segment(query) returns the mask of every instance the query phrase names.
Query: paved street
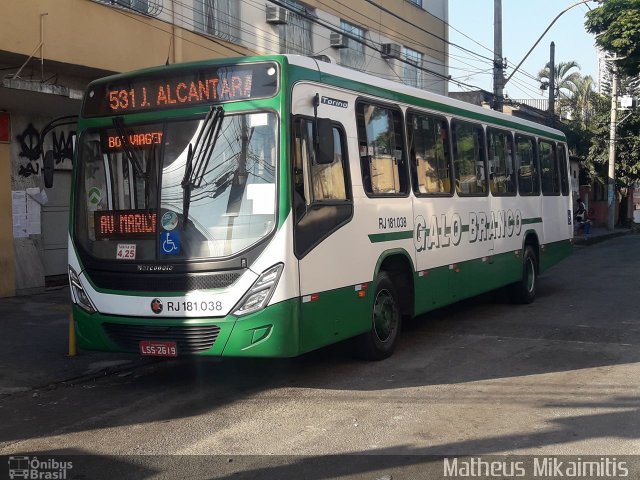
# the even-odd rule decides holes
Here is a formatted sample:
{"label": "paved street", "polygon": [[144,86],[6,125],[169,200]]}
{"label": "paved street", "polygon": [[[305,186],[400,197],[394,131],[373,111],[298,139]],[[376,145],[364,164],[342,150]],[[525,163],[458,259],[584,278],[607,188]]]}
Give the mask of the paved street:
{"label": "paved street", "polygon": [[[347,345],[339,345],[292,360],[247,360],[183,359],[172,361],[144,361],[124,355],[113,356],[84,352],[76,359],[65,359],[66,322],[63,307],[50,306],[48,314],[62,332],[39,360],[73,366],[48,381],[30,369],[38,368],[34,359],[25,359],[24,379],[35,379],[31,389],[19,384],[21,374],[7,372],[3,378],[4,395],[0,400],[0,453],[43,452],[114,454],[322,455],[333,454],[532,454],[619,455],[640,453],[640,276],[640,235],[629,235],[593,245],[576,247],[575,254],[540,278],[537,302],[526,306],[512,306],[499,294],[489,295],[426,315],[404,326],[400,348],[390,360],[374,363],[355,361],[349,355]],[[16,299],[0,300],[0,314],[5,322],[8,305]],[[33,341],[39,342],[37,322],[32,322]],[[100,370],[98,374],[85,370],[90,365]],[[105,374],[99,367],[112,367]]]}

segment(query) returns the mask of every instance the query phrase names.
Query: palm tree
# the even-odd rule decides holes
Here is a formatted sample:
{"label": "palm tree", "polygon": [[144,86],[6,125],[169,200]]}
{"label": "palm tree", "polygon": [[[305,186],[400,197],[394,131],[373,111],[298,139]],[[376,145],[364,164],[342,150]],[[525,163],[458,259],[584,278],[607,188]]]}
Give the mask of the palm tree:
{"label": "palm tree", "polygon": [[581,77],[576,84],[576,88],[570,101],[571,114],[572,118],[580,122],[583,128],[587,128],[590,124],[596,112],[596,94],[594,86],[595,84],[594,79],[588,75],[587,76]]}
{"label": "palm tree", "polygon": [[[561,62],[555,66],[555,71],[554,75],[555,87],[558,92],[560,97],[569,98],[572,96],[577,89],[580,82],[581,76],[579,72],[580,66],[577,62],[573,61]],[[550,70],[551,64],[549,61],[544,68],[538,73],[538,80],[548,84],[550,79]],[[575,68],[579,71],[570,71]]]}
{"label": "palm tree", "polygon": [[[555,94],[558,99],[556,103],[556,112],[559,112],[561,117],[567,117],[562,113],[572,113],[571,100],[581,83],[580,66],[576,61],[570,61],[568,62],[561,62],[555,66],[554,76],[555,90]],[[538,79],[543,83],[543,89],[549,86],[551,62],[548,62],[544,68],[538,74]]]}

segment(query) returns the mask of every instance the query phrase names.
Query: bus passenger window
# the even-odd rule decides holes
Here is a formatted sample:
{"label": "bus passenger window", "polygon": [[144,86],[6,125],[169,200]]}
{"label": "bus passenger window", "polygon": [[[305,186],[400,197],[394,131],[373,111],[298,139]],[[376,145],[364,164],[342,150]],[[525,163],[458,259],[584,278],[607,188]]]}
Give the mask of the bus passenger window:
{"label": "bus passenger window", "polygon": [[400,111],[359,102],[356,106],[360,160],[364,190],[370,195],[403,195],[408,193],[408,179],[406,173],[403,131]]}
{"label": "bus passenger window", "polygon": [[488,160],[490,176],[490,188],[491,192],[494,196],[513,195],[516,193],[514,158],[512,133],[498,130],[487,128],[488,150]]}
{"label": "bus passenger window", "polygon": [[545,141],[540,141],[539,144],[540,160],[542,195],[558,195],[560,191],[559,182],[559,175],[555,148],[555,144]]}
{"label": "bus passenger window", "polygon": [[408,140],[413,179],[413,187],[415,195],[428,194],[451,194],[451,182],[448,141],[448,127],[446,119],[433,117],[423,114],[409,113],[407,117],[408,132]]}
{"label": "bus passenger window", "polygon": [[532,138],[516,135],[516,155],[518,170],[518,187],[521,195],[539,195],[540,190],[537,161],[535,151],[535,142]]}
{"label": "bus passenger window", "polygon": [[311,167],[312,189],[314,201],[348,200],[345,177],[346,165],[342,137],[340,131],[334,127],[333,129],[334,151],[334,161],[330,164],[320,165],[314,162]]}
{"label": "bus passenger window", "polygon": [[484,134],[482,126],[464,122],[456,121],[452,123],[453,141],[453,154],[456,184],[456,191],[460,196],[471,195],[485,195],[487,191],[485,163]]}
{"label": "bus passenger window", "polygon": [[558,160],[560,168],[561,191],[563,196],[568,196],[569,194],[568,166],[567,159],[566,150],[566,146],[563,144],[558,144]]}
{"label": "bus passenger window", "polygon": [[297,218],[301,217],[305,209],[305,205],[315,202],[340,201],[345,201],[350,199],[346,174],[348,170],[343,136],[339,128],[333,127],[334,153],[334,161],[330,164],[321,165],[316,163],[315,154],[313,147],[313,120],[300,118],[296,120],[293,166],[293,199]]}

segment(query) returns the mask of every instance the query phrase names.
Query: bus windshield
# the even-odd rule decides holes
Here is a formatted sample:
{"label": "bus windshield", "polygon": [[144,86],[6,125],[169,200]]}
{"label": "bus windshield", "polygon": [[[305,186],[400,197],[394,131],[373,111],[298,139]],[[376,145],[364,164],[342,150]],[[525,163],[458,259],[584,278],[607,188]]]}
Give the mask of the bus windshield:
{"label": "bus windshield", "polygon": [[232,256],[248,248],[272,232],[275,226],[276,198],[277,116],[272,112],[221,115],[214,138],[208,133],[206,119],[168,121],[161,123],[123,126],[122,121],[114,121],[113,127],[87,130],[82,136],[79,145],[75,226],[74,233],[80,245],[94,258],[127,262],[132,260],[175,261],[191,259],[212,259]]}

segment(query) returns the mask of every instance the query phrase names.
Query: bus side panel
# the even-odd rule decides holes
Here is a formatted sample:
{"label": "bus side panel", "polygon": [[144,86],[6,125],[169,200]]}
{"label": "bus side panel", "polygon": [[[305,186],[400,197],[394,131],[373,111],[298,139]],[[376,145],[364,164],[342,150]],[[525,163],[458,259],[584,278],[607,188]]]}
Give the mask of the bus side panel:
{"label": "bus side panel", "polygon": [[301,340],[302,350],[307,351],[368,331],[371,327],[371,313],[376,263],[384,251],[395,248],[403,249],[413,258],[413,246],[411,226],[412,212],[411,201],[406,197],[367,198],[362,185],[355,108],[357,96],[350,92],[317,84],[299,83],[294,88],[292,94],[292,114],[313,117],[314,113],[312,100],[316,94],[339,101],[319,104],[316,115],[321,118],[328,118],[340,124],[346,135],[348,167],[353,203],[353,216],[349,222],[343,225],[315,246],[299,260],[301,307]]}
{"label": "bus side panel", "polygon": [[552,266],[556,264],[571,254],[573,250],[573,245],[569,239],[546,244],[540,259],[540,271],[543,272]]}
{"label": "bus side panel", "polygon": [[[342,288],[326,291],[313,295],[304,296],[301,300],[301,320],[300,324],[301,336],[300,353],[304,353],[356,335],[367,331],[370,327],[369,323],[371,303],[371,298],[366,289],[357,289],[357,286],[348,286]],[[364,296],[359,296],[358,291],[365,291]]]}
{"label": "bus side panel", "polygon": [[418,315],[441,307],[450,303],[449,294],[449,278],[451,274],[448,266],[444,266],[431,269],[421,270],[414,276],[415,296],[415,314]]}
{"label": "bus side panel", "polygon": [[[518,281],[522,275],[523,267],[521,254],[524,242],[524,236],[527,230],[535,230],[540,237],[542,233],[542,225],[540,215],[540,207],[541,201],[539,196],[491,196],[491,209],[500,220],[504,218],[506,222],[502,235],[497,235],[494,244],[494,250],[491,260],[495,289]],[[520,225],[508,226],[511,216],[520,218]]]}

